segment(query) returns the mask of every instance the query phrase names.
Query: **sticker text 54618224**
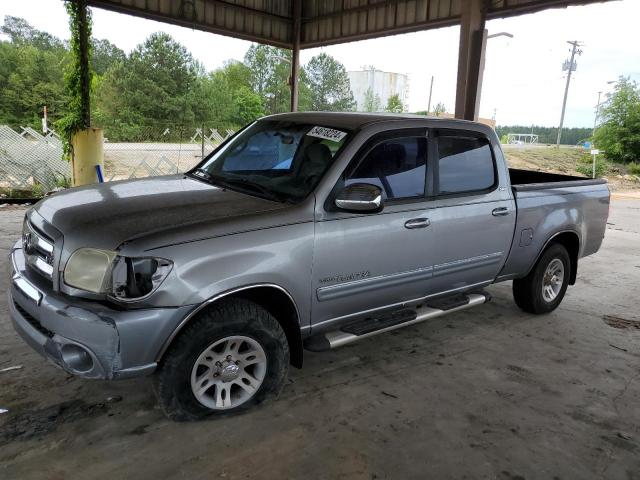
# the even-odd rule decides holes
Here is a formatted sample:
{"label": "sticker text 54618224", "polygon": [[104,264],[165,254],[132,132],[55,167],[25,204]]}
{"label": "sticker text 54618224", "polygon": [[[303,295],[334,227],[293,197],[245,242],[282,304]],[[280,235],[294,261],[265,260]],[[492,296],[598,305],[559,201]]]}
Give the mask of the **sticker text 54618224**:
{"label": "sticker text 54618224", "polygon": [[340,141],[348,134],[339,130],[318,126],[314,126],[307,134],[307,135],[332,141],[336,143]]}

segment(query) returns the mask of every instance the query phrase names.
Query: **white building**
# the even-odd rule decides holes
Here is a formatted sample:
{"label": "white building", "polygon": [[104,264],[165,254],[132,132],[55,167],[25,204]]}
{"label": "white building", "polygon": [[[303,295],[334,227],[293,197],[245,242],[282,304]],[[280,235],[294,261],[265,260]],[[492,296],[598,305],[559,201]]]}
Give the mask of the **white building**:
{"label": "white building", "polygon": [[357,110],[362,111],[366,110],[364,106],[366,93],[370,89],[380,100],[379,110],[381,111],[385,109],[388,99],[395,94],[398,94],[404,106],[404,110],[408,111],[409,82],[408,75],[371,69],[370,70],[352,71],[347,72],[350,82],[352,91],[357,104]]}

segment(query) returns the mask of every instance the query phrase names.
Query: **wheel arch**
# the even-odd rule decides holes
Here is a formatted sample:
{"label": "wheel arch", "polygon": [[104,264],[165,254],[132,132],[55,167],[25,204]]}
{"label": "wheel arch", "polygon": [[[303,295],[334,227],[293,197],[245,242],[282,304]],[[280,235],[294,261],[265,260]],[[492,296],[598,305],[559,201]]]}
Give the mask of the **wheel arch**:
{"label": "wheel arch", "polygon": [[573,230],[566,230],[555,233],[547,240],[527,273],[528,275],[538,262],[543,253],[553,244],[560,244],[565,247],[569,254],[571,265],[571,272],[569,281],[569,285],[574,285],[577,277],[577,271],[580,248],[580,237],[578,233]]}
{"label": "wheel arch", "polygon": [[235,298],[242,298],[255,302],[271,313],[281,326],[286,336],[289,345],[291,365],[301,369],[303,361],[303,346],[300,325],[300,317],[298,308],[291,294],[281,286],[274,284],[253,284],[228,290],[215,296],[200,304],[187,315],[178,325],[164,343],[156,358],[156,362],[160,362],[170,346],[176,339],[180,333],[196,316],[202,310],[224,299]]}

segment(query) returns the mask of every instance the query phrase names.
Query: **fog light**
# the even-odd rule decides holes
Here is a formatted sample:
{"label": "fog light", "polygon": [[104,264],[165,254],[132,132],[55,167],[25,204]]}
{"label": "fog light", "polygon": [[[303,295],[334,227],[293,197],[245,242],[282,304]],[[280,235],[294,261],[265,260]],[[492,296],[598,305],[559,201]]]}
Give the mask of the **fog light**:
{"label": "fog light", "polygon": [[70,368],[78,372],[87,372],[93,368],[93,359],[87,350],[77,345],[71,344],[66,344],[61,349],[62,361]]}

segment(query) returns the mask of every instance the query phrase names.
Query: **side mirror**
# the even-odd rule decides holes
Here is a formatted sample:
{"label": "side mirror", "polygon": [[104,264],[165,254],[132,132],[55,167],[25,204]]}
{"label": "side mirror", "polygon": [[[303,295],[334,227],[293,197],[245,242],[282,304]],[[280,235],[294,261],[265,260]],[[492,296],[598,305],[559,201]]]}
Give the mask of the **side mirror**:
{"label": "side mirror", "polygon": [[340,209],[349,211],[370,212],[379,211],[383,207],[382,190],[376,185],[364,183],[355,183],[345,187],[337,196],[335,200],[335,205]]}

